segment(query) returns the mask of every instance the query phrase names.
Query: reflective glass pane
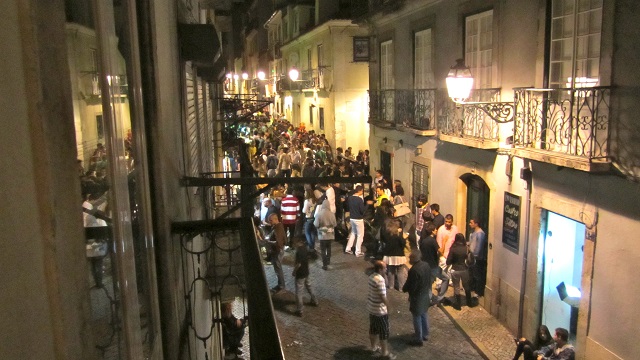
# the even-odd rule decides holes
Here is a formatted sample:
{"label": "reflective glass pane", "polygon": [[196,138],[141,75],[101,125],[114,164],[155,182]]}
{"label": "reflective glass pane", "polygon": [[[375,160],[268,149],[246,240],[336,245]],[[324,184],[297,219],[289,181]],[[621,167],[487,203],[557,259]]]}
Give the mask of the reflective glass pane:
{"label": "reflective glass pane", "polygon": [[82,203],[78,205],[78,211],[82,211],[86,235],[85,249],[87,265],[87,278],[90,284],[91,316],[90,330],[104,359],[148,358],[157,336],[158,320],[152,315],[157,313],[154,263],[151,261],[153,248],[148,206],[148,189],[142,168],[146,168],[136,138],[142,138],[135,129],[141,129],[142,118],[135,115],[130,85],[140,66],[132,62],[132,50],[128,45],[134,43],[128,36],[136,31],[130,29],[125,14],[131,10],[127,1],[97,1],[67,0],[67,45],[73,96],[74,121],[78,154],[78,175],[81,180]]}

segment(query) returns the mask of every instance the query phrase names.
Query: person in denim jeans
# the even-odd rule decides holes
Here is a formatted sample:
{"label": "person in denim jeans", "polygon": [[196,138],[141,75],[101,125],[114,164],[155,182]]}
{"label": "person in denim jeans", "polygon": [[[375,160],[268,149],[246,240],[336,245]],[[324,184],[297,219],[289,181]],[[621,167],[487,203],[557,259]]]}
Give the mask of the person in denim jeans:
{"label": "person in denim jeans", "polygon": [[305,198],[303,206],[303,213],[305,217],[304,229],[304,233],[306,238],[307,245],[309,249],[315,251],[315,243],[317,239],[317,234],[316,229],[313,223],[314,221],[314,216],[316,205],[316,199],[314,194],[312,190],[308,189],[305,192]]}
{"label": "person in denim jeans", "polygon": [[317,235],[320,242],[320,248],[323,265],[323,270],[328,270],[328,265],[330,264],[331,250],[331,244],[335,238],[335,228],[337,224],[334,214],[331,212],[330,207],[329,200],[325,199],[321,204],[316,207],[314,223],[317,230]]}

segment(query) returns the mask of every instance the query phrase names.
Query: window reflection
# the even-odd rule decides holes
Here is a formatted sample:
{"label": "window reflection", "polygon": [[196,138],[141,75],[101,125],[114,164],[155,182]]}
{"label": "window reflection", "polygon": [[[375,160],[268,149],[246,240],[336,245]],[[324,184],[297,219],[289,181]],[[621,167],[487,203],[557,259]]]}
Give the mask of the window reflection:
{"label": "window reflection", "polygon": [[127,1],[101,1],[65,0],[67,18],[66,33],[69,65],[73,96],[74,119],[78,160],[78,174],[81,179],[82,201],[78,208],[82,211],[86,237],[87,280],[90,284],[91,328],[96,345],[105,359],[150,358],[153,345],[159,335],[156,305],[155,274],[153,263],[153,250],[150,231],[148,201],[148,188],[139,169],[141,148],[135,142],[137,129],[144,129],[142,119],[135,117],[133,100],[129,95],[129,82],[132,77],[131,73],[138,65],[132,62],[132,52],[138,50],[127,48],[132,42],[127,35],[135,32],[126,21],[129,17],[120,15],[132,10]]}

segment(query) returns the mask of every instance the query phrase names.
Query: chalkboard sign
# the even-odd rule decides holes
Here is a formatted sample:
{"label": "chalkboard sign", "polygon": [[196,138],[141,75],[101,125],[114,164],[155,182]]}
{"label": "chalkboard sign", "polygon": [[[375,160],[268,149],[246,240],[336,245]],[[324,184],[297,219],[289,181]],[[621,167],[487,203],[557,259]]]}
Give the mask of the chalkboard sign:
{"label": "chalkboard sign", "polygon": [[521,201],[521,197],[505,191],[504,201],[503,230],[502,240],[504,245],[518,252],[519,250],[519,235],[520,223]]}

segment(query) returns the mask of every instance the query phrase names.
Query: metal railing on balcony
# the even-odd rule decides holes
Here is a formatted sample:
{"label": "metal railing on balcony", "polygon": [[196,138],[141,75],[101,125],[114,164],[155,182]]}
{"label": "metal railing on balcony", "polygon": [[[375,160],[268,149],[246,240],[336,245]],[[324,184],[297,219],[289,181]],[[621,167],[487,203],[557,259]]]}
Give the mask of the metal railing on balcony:
{"label": "metal railing on balcony", "polygon": [[525,88],[515,89],[516,98],[515,109],[514,138],[514,147],[519,148],[542,150],[558,154],[579,157],[590,161],[607,161],[609,154],[609,142],[610,132],[609,119],[610,87],[591,87],[589,88],[561,89],[531,89]]}
{"label": "metal railing on balcony", "polygon": [[420,130],[435,130],[436,99],[437,89],[404,89],[400,90],[395,89],[391,90],[369,90],[369,122],[386,126],[403,126],[409,128]]}
{"label": "metal railing on balcony", "polygon": [[[482,111],[479,107],[462,104],[457,104],[450,100],[447,94],[443,92],[441,95],[442,99],[442,106],[440,110],[438,125],[438,130],[441,135],[463,138],[468,138],[482,142],[486,141],[495,142],[499,142],[499,130],[498,123],[491,118],[486,112]],[[472,89],[468,102],[500,102],[500,88],[493,88],[489,89]]]}
{"label": "metal railing on balcony", "polygon": [[185,336],[181,341],[181,348],[193,359],[200,358],[219,359],[224,357],[224,345],[222,340],[223,322],[221,304],[231,302],[235,307],[234,316],[248,320],[248,336],[243,337],[243,347],[250,349],[250,359],[284,359],[278,331],[255,228],[251,218],[226,218],[221,220],[209,220],[178,222],[172,224],[172,232],[180,244],[180,252],[185,318],[183,322]]}
{"label": "metal railing on balcony", "polygon": [[325,88],[325,81],[329,72],[329,67],[320,67],[322,68],[310,69],[301,71],[299,80],[294,81],[286,76],[282,76],[280,80],[277,81],[276,85],[276,89],[278,92],[287,91],[298,91],[312,89],[321,90]]}

